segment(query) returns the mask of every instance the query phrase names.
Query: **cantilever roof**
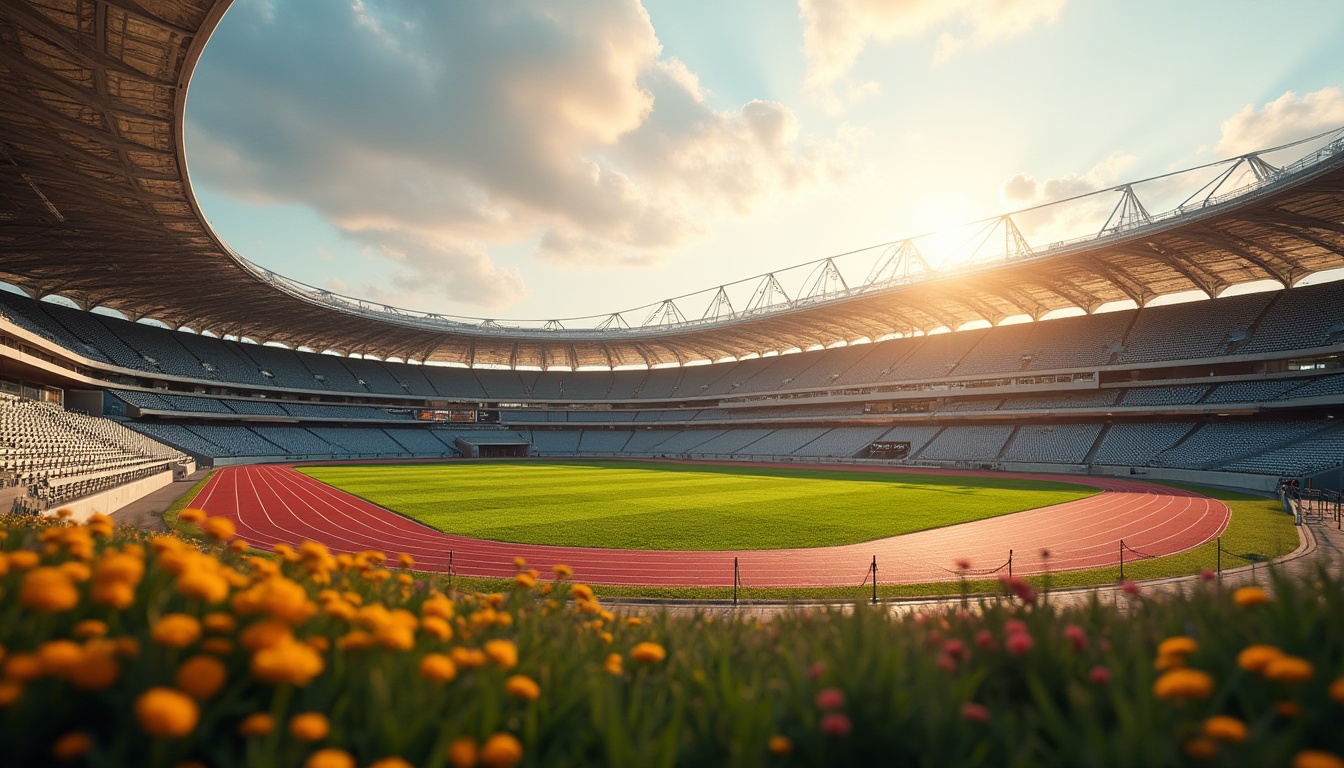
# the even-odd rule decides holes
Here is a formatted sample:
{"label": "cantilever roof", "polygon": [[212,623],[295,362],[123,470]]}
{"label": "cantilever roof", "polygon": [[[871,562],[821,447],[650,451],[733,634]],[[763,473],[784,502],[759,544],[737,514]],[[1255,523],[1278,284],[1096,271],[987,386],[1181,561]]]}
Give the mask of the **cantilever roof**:
{"label": "cantilever roof", "polygon": [[257,268],[231,253],[205,223],[186,178],[181,129],[188,81],[202,46],[232,0],[8,0],[0,5],[0,278],[39,296],[60,294],[86,307],[102,306],[169,325],[317,349],[457,363],[551,367],[657,365],[826,345],[1025,314],[1037,318],[1052,310],[1076,306],[1090,312],[1106,302],[1130,299],[1142,304],[1159,295],[1198,288],[1214,296],[1230,285],[1268,278],[1289,286],[1315,271],[1344,266],[1344,139],[1336,139],[1300,163],[1281,169],[1244,157],[1258,180],[1235,195],[1207,196],[1198,205],[1155,217],[1124,195],[1116,223],[1092,238],[1035,251],[1021,239],[1011,218],[1000,221],[1005,251],[994,263],[916,275],[891,273],[852,287],[820,261],[814,291],[791,299],[777,297],[766,275],[753,304],[738,312],[715,301],[702,319],[687,319],[675,302],[636,315],[617,313],[591,327],[513,326],[400,311],[311,289]]}

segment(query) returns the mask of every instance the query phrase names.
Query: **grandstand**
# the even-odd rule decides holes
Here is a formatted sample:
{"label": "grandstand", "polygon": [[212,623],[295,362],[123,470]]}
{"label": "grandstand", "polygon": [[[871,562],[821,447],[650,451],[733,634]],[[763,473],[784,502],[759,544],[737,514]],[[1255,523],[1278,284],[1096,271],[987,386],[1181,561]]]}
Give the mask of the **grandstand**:
{"label": "grandstand", "polygon": [[[890,461],[922,466],[1136,473],[1268,488],[1282,476],[1310,476],[1344,463],[1336,412],[1344,394],[1344,283],[1303,284],[1304,278],[1344,266],[1344,129],[1214,165],[1220,172],[1255,166],[1253,178],[1192,195],[1183,205],[1046,247],[1027,243],[1008,214],[981,222],[1004,236],[1005,252],[969,252],[963,265],[934,272],[919,254],[919,237],[818,261],[647,307],[564,320],[503,322],[414,312],[320,291],[266,271],[227,249],[201,215],[186,177],[181,138],[185,83],[227,0],[180,3],[144,0],[134,12],[111,4],[98,34],[65,6],[0,14],[15,65],[0,71],[8,105],[0,114],[3,160],[17,172],[0,175],[0,277],[12,290],[0,291],[0,385],[14,395],[4,402],[7,481],[23,485],[31,509],[63,503],[171,466],[307,459],[405,458],[452,459],[465,455],[615,456],[810,461]],[[903,459],[868,458],[878,440],[908,445]],[[116,71],[120,87],[99,90],[91,70]],[[1095,192],[1129,201],[1146,181]],[[1153,300],[1192,290],[1216,299],[1165,303]],[[843,278],[829,283],[794,280],[820,271]],[[1228,291],[1257,281],[1275,290]]]}

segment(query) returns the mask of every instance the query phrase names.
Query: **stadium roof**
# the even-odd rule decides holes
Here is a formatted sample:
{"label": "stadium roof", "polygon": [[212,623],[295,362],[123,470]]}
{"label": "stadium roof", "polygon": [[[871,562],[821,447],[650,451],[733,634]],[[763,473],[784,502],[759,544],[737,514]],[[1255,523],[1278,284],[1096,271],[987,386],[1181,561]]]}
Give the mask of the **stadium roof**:
{"label": "stadium roof", "polygon": [[[187,85],[204,43],[232,0],[11,0],[0,4],[0,277],[36,296],[61,295],[86,308],[101,306],[178,327],[320,350],[465,364],[552,367],[652,365],[734,357],[932,330],[1074,307],[1090,312],[1106,303],[1129,299],[1143,305],[1156,296],[1195,289],[1214,296],[1233,285],[1269,278],[1289,287],[1310,273],[1344,266],[1344,128],[1292,145],[1202,166],[1204,184],[1166,213],[1149,213],[1138,190],[1150,182],[1159,187],[1180,173],[1128,184],[1064,202],[1095,204],[1103,194],[1110,214],[1097,232],[1041,248],[1028,242],[1016,223],[1040,208],[968,224],[961,266],[931,271],[922,254],[928,241],[917,237],[626,311],[586,318],[509,322],[411,312],[338,295],[282,278],[232,253],[206,223],[187,180],[182,132]],[[858,262],[867,277],[855,279]]]}

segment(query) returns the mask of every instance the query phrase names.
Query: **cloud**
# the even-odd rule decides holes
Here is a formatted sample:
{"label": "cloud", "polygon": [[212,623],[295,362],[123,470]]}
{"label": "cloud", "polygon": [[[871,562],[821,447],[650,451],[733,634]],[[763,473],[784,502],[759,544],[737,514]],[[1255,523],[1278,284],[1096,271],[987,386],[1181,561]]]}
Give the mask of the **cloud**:
{"label": "cloud", "polygon": [[774,197],[843,172],[838,143],[819,144],[801,133],[793,113],[781,103],[756,101],[728,111],[711,108],[694,73],[663,52],[647,14],[637,0],[544,3],[536,0],[498,0],[488,3],[425,3],[418,0],[302,0],[272,5],[256,0],[239,0],[210,45],[194,80],[188,125],[193,175],[214,189],[252,203],[296,204],[310,207],[345,236],[370,248],[386,271],[368,290],[422,306],[438,306],[446,299],[494,309],[515,302],[528,292],[519,271],[493,263],[490,247],[535,242],[537,258],[568,267],[647,266],[703,234],[713,217],[741,215]]}
{"label": "cloud", "polygon": [[[1018,210],[1079,196],[1117,185],[1124,180],[1123,175],[1137,160],[1132,154],[1115,152],[1087,171],[1039,180],[1028,173],[1018,173],[1003,183],[1000,190],[1000,198],[1005,210]],[[1098,195],[1074,202],[1047,207],[1014,216],[1014,221],[1029,241],[1037,245],[1071,238],[1085,233],[1098,231],[1118,199],[1110,195]]]}
{"label": "cloud", "polygon": [[1239,112],[1222,122],[1220,138],[1213,151],[1220,157],[1231,157],[1282,144],[1344,125],[1344,92],[1333,86],[1300,96],[1291,90],[1257,110],[1253,104],[1248,104]]}
{"label": "cloud", "polygon": [[810,64],[805,85],[831,109],[874,95],[879,87],[873,82],[854,84],[847,77],[859,55],[870,41],[888,43],[898,39],[915,39],[941,28],[935,49],[934,62],[945,61],[967,46],[979,47],[1018,36],[1041,24],[1054,23],[1068,0],[798,0],[804,28],[804,51]]}

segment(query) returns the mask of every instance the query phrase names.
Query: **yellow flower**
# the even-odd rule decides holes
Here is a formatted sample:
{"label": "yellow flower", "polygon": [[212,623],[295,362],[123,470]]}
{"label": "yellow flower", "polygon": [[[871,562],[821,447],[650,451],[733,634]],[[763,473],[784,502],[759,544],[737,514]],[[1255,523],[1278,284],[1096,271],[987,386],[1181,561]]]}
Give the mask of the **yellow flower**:
{"label": "yellow flower", "polygon": [[1316,750],[1304,750],[1296,755],[1293,760],[1292,768],[1344,768],[1344,760],[1332,753]]}
{"label": "yellow flower", "polygon": [[1183,746],[1184,751],[1188,756],[1197,760],[1209,760],[1216,756],[1217,752],[1217,747],[1216,743],[1209,739],[1204,737],[1196,737],[1186,741]]}
{"label": "yellow flower", "polygon": [[79,661],[69,670],[67,678],[76,688],[86,691],[99,691],[111,687],[120,676],[120,666],[116,657],[118,649],[115,642],[100,639],[90,641],[82,651]]}
{"label": "yellow flower", "polygon": [[105,636],[108,630],[107,626],[104,622],[93,619],[89,619],[78,622],[73,628],[72,633],[75,637],[83,638],[100,637]]}
{"label": "yellow flower", "polygon": [[448,753],[448,761],[456,768],[475,768],[478,761],[478,753],[475,741],[468,737],[461,737],[453,740],[449,746]]}
{"label": "yellow flower", "polygon": [[213,697],[227,683],[227,669],[219,659],[208,655],[196,655],[185,661],[179,668],[175,677],[176,686],[195,699],[202,701]]}
{"label": "yellow flower", "polygon": [[641,642],[634,647],[629,654],[631,658],[642,663],[648,664],[660,662],[664,660],[666,656],[666,652],[662,645],[652,642]]}
{"label": "yellow flower", "polygon": [[367,768],[414,768],[409,762],[397,757],[389,757],[374,762]]}
{"label": "yellow flower", "polygon": [[588,585],[576,583],[572,585],[571,592],[576,600],[587,601],[594,600],[594,594],[592,590]]}
{"label": "yellow flower", "polygon": [[539,698],[541,692],[538,684],[529,677],[521,675],[513,675],[505,681],[505,690],[511,695],[521,700],[533,701]]}
{"label": "yellow flower", "polygon": [[226,577],[215,571],[205,568],[190,568],[181,573],[176,582],[176,588],[180,594],[186,597],[200,600],[210,604],[221,602],[227,598],[229,593],[229,583]]}
{"label": "yellow flower", "polygon": [[443,619],[432,616],[427,616],[421,620],[421,627],[423,631],[441,641],[446,642],[453,637],[453,631],[448,622]]}
{"label": "yellow flower", "polygon": [[434,683],[445,683],[454,679],[457,674],[456,666],[450,658],[444,654],[432,653],[423,657],[419,666],[419,671],[422,677]]}
{"label": "yellow flower", "polygon": [[567,578],[573,575],[573,570],[569,565],[557,564],[552,567],[552,571],[557,578]]}
{"label": "yellow flower", "polygon": [[1203,728],[1204,735],[1211,740],[1233,743],[1239,743],[1245,740],[1247,729],[1246,725],[1239,719],[1228,716],[1214,716],[1206,719]]}
{"label": "yellow flower", "polygon": [[410,650],[415,644],[413,628],[400,624],[387,624],[377,629],[374,633],[374,637],[377,643],[386,648],[403,651]]}
{"label": "yellow flower", "polygon": [[203,640],[200,647],[202,651],[219,656],[226,656],[232,653],[235,645],[229,640],[225,638],[215,637],[211,637]]}
{"label": "yellow flower", "polygon": [[54,640],[45,643],[38,648],[37,655],[43,670],[47,674],[62,677],[78,664],[83,654],[82,650],[78,644],[68,640]]}
{"label": "yellow flower", "polygon": [[502,669],[507,670],[516,666],[518,659],[517,646],[511,640],[497,639],[488,641],[484,644],[483,649],[486,655],[491,661]]}
{"label": "yellow flower", "polygon": [[304,768],[356,768],[354,757],[344,750],[328,748],[317,751],[310,755],[304,763]]}
{"label": "yellow flower", "polygon": [[223,517],[210,517],[199,525],[205,532],[205,533],[213,538],[223,541],[228,541],[236,537],[236,530],[232,521]]}
{"label": "yellow flower", "polygon": [[1248,586],[1237,589],[1233,594],[1233,600],[1240,606],[1247,607],[1268,602],[1271,599],[1264,589],[1257,586]]}
{"label": "yellow flower", "polygon": [[252,624],[242,631],[239,638],[242,645],[245,649],[254,652],[271,647],[288,640],[293,640],[293,633],[287,624],[274,620],[268,619]]}
{"label": "yellow flower", "polygon": [[330,724],[327,718],[319,713],[310,712],[299,714],[293,717],[289,724],[289,730],[292,736],[301,741],[310,742],[324,739],[330,731]]}
{"label": "yellow flower", "polygon": [[12,653],[5,663],[5,676],[17,682],[24,682],[36,679],[44,673],[42,662],[36,654],[24,653]]}
{"label": "yellow flower", "polygon": [[207,513],[203,510],[195,508],[188,508],[181,511],[178,515],[178,520],[199,524],[203,522],[207,517]]}
{"label": "yellow flower", "polygon": [[1158,646],[1157,652],[1159,656],[1176,655],[1184,655],[1195,653],[1198,649],[1198,643],[1193,639],[1186,636],[1176,636],[1165,639]]}
{"label": "yellow flower", "polygon": [[1183,655],[1177,654],[1161,654],[1154,660],[1154,670],[1161,672],[1173,669],[1177,669],[1185,666],[1185,659]]}
{"label": "yellow flower", "polygon": [[73,732],[60,737],[52,747],[52,756],[59,761],[72,761],[81,757],[91,750],[94,744],[92,739],[86,732]]}
{"label": "yellow flower", "polygon": [[68,574],[57,568],[41,567],[29,571],[25,574],[20,587],[19,598],[22,606],[49,613],[68,611],[78,603],[79,595],[73,581]]}
{"label": "yellow flower", "polygon": [[371,647],[374,643],[374,639],[369,633],[362,630],[352,630],[337,640],[337,649],[344,651],[352,651],[365,650]]}
{"label": "yellow flower", "polygon": [[412,556],[406,553],[403,553],[398,556],[398,563],[401,568],[406,569],[411,569],[416,564]]}
{"label": "yellow flower", "polygon": [[41,561],[37,553],[27,550],[17,550],[9,553],[7,557],[8,564],[11,569],[17,571],[26,571],[36,566]]}
{"label": "yellow flower", "polygon": [[444,619],[451,619],[455,611],[452,601],[442,595],[436,595],[424,601],[421,607],[422,616]]}
{"label": "yellow flower", "polygon": [[459,667],[467,669],[472,669],[483,666],[486,662],[487,658],[484,652],[478,649],[473,649],[462,647],[455,647],[450,652],[452,661]]}
{"label": "yellow flower", "polygon": [[779,755],[787,755],[791,753],[793,748],[792,742],[788,737],[777,734],[770,737],[767,744],[768,751],[772,754]]}
{"label": "yellow flower", "polygon": [[320,655],[311,647],[290,637],[274,645],[257,651],[252,658],[250,668],[254,676],[273,684],[289,684],[301,687],[308,685],[312,680],[323,671],[324,663]]}
{"label": "yellow flower", "polygon": [[196,642],[201,636],[201,627],[199,621],[193,617],[186,614],[177,613],[166,615],[153,625],[151,632],[151,637],[157,644],[170,647],[181,648]]}
{"label": "yellow flower", "polygon": [[610,674],[618,676],[623,673],[623,660],[621,655],[613,653],[608,656],[604,664],[604,669]]}
{"label": "yellow flower", "polygon": [[520,571],[526,568],[526,560],[521,557],[515,557],[513,560],[516,570]]}
{"label": "yellow flower", "polygon": [[487,738],[480,750],[479,755],[480,762],[488,768],[511,768],[521,761],[523,753],[522,745],[513,735],[505,733],[496,733]]}
{"label": "yellow flower", "polygon": [[193,731],[198,723],[199,711],[195,702],[183,693],[164,687],[150,688],[136,699],[134,709],[138,720],[143,730],[151,736],[172,738],[185,736]]}
{"label": "yellow flower", "polygon": [[237,621],[231,614],[222,612],[214,612],[203,617],[202,623],[207,632],[219,634],[227,634],[235,631],[237,626]]}
{"label": "yellow flower", "polygon": [[238,727],[239,734],[245,737],[259,737],[268,735],[273,731],[275,723],[273,717],[266,713],[255,713],[244,718]]}
{"label": "yellow flower", "polygon": [[91,598],[95,603],[120,610],[129,607],[134,601],[134,587],[126,582],[114,581],[95,582],[91,590]]}
{"label": "yellow flower", "polygon": [[1263,672],[1270,662],[1285,655],[1278,648],[1267,645],[1252,645],[1242,650],[1238,655],[1238,666],[1244,670],[1258,673]]}
{"label": "yellow flower", "polygon": [[1163,674],[1154,683],[1154,694],[1157,699],[1203,699],[1208,697],[1212,691],[1213,685],[1212,677],[1202,671],[1187,669],[1176,669]]}
{"label": "yellow flower", "polygon": [[1294,684],[1306,682],[1314,676],[1314,666],[1308,661],[1299,657],[1284,656],[1271,660],[1263,670],[1263,674],[1267,679],[1279,682]]}
{"label": "yellow flower", "polygon": [[536,585],[536,578],[526,572],[515,574],[514,581],[515,588],[526,589],[530,589]]}

